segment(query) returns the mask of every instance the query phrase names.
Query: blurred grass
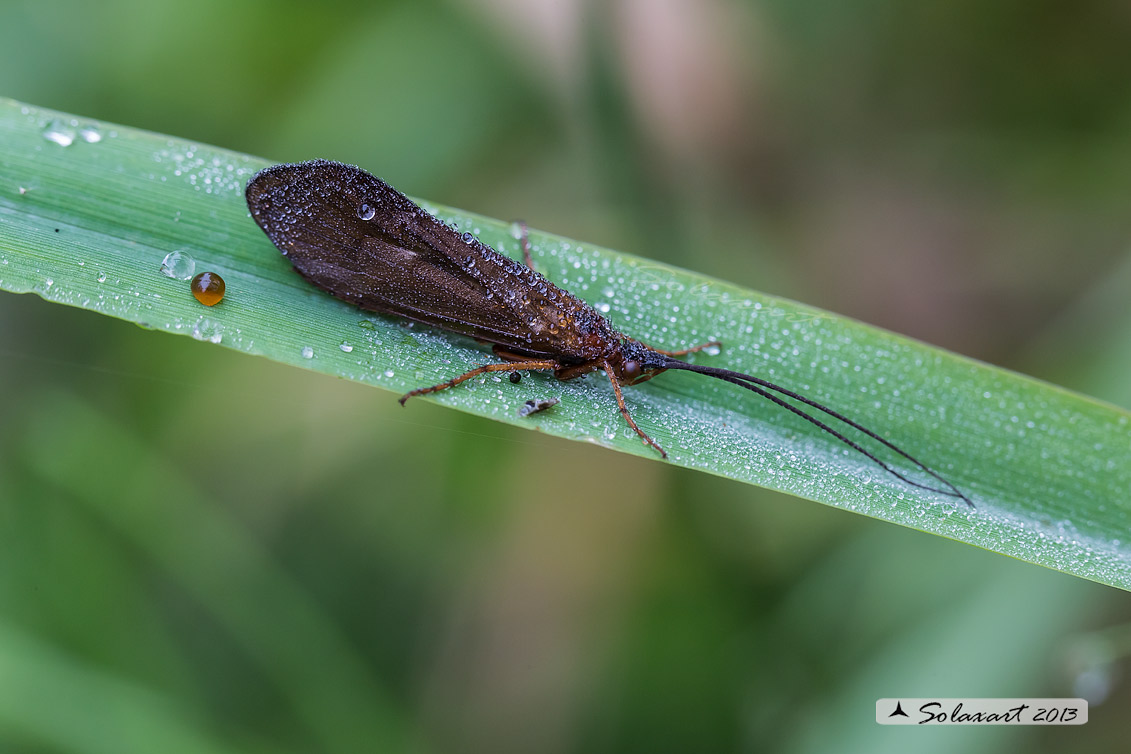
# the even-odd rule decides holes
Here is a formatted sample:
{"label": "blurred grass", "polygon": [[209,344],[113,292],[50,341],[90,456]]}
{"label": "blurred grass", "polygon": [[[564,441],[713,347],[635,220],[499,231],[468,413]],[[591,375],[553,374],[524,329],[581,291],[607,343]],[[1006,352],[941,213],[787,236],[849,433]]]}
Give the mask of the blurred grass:
{"label": "blurred grass", "polygon": [[[344,636],[395,701],[403,723],[445,751],[825,751],[824,740],[882,742],[866,694],[939,693],[935,669],[947,668],[957,694],[1090,694],[1093,714],[1083,730],[917,731],[916,748],[1106,754],[1126,745],[1127,660],[1107,659],[1095,687],[1067,657],[1077,635],[1131,619],[1125,593],[933,537],[700,473],[512,428],[424,403],[402,411],[387,394],[28,297],[0,295],[0,613],[71,671],[93,671],[126,684],[98,688],[105,702],[148,715],[128,688],[145,688],[206,734],[244,751],[310,751],[320,748],[271,677],[170,572],[81,501],[29,467],[42,408],[68,396],[88,408],[74,416],[96,432],[109,423],[149,453],[95,469],[80,452],[68,473],[145,479],[148,486],[102,488],[106,497],[183,500],[183,479],[242,526]],[[547,228],[820,306],[1127,406],[1124,333],[1131,318],[1115,274],[1128,254],[1128,16],[1122,3],[830,2],[574,3],[387,0],[376,3],[194,3],[12,0],[0,5],[0,93],[59,109],[292,161],[319,154],[357,162],[423,197]],[[35,734],[22,711],[0,720],[0,748],[15,754],[130,750],[122,732],[59,708],[76,735],[68,746]],[[218,568],[205,544],[182,555],[184,572]],[[15,676],[0,674],[0,693],[17,702],[26,691]],[[591,484],[582,498],[539,493],[573,486],[581,473]],[[205,602],[255,594],[213,583]],[[136,466],[157,457],[176,474],[144,476]],[[935,619],[970,627],[963,637],[931,631]],[[260,630],[286,634],[267,606]],[[180,738],[170,726],[160,749],[175,751]],[[983,658],[1002,647],[991,675]],[[317,660],[317,646],[291,649]]]}
{"label": "blurred grass", "polygon": [[[1111,585],[1131,588],[1131,543],[1124,537],[1131,515],[1122,493],[1131,485],[1131,460],[1120,452],[1131,436],[1128,414],[1038,382],[962,359],[832,315],[651,262],[532,232],[535,261],[548,277],[607,311],[614,322],[641,340],[669,348],[716,338],[725,342],[727,367],[768,377],[864,420],[933,465],[978,501],[982,509],[972,512],[944,497],[942,505],[923,507],[933,497],[889,477],[821,431],[766,404],[751,407],[709,380],[673,374],[629,392],[637,420],[669,451],[669,462],[765,486],[954,538]],[[403,393],[415,387],[440,382],[482,360],[481,353],[432,332],[415,330],[388,318],[370,317],[305,285],[247,219],[242,187],[262,162],[216,149],[10,102],[0,104],[0,134],[6,194],[0,201],[1,286],[139,323]],[[593,380],[561,384],[533,374],[517,387],[496,376],[435,396],[437,402],[508,423],[641,455],[651,454],[619,417],[609,395],[596,402]],[[219,306],[203,309],[187,294],[184,283],[158,274],[161,257],[177,249],[227,280],[228,295]],[[507,224],[442,209],[440,216],[499,250],[518,251]],[[533,389],[562,395],[556,410],[524,420],[516,412]],[[905,474],[923,478],[890,454],[884,455]]]}
{"label": "blurred grass", "polygon": [[238,747],[223,742],[183,708],[145,688],[92,668],[83,667],[81,663],[11,626],[0,624],[0,669],[6,689],[18,689],[19,693],[0,693],[0,724],[10,736],[27,741],[31,747],[70,752],[99,751],[111,752],[122,751],[123,741],[129,750],[176,752],[180,754],[217,754],[241,751]]}
{"label": "blurred grass", "polygon": [[[276,693],[287,702],[299,725],[313,731],[320,750],[347,751],[359,741],[383,741],[398,751],[411,751],[403,729],[403,718],[381,686],[365,669],[364,661],[311,599],[224,510],[209,504],[207,497],[198,490],[196,481],[177,476],[181,473],[85,405],[61,395],[47,405],[26,445],[29,469],[63,491],[168,573],[171,582],[196,598],[211,618],[226,631],[274,684]],[[131,490],[153,489],[161,479],[180,493],[155,500],[129,494]],[[72,460],[80,457],[101,473],[77,472]],[[195,554],[206,550],[211,569],[204,569]],[[292,651],[295,647],[317,647],[317,654]],[[60,438],[55,430],[70,427]]]}

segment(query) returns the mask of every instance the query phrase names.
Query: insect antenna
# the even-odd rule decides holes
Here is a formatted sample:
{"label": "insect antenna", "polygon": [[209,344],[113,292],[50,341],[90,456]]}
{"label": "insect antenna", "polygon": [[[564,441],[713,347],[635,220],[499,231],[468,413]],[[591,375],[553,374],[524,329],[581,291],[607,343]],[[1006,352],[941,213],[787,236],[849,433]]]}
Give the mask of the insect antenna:
{"label": "insect antenna", "polygon": [[[750,390],[808,421],[871,460],[892,475],[909,485],[962,500],[971,508],[975,507],[972,501],[949,481],[910,454],[871,430],[818,402],[768,381],[753,376],[718,368],[688,363],[672,358],[664,358],[660,364],[661,368],[689,371],[713,377]],[[857,430],[880,443],[906,459],[949,489],[944,489],[921,483],[908,478],[857,443],[810,414],[768,391],[779,393],[812,407]]]}

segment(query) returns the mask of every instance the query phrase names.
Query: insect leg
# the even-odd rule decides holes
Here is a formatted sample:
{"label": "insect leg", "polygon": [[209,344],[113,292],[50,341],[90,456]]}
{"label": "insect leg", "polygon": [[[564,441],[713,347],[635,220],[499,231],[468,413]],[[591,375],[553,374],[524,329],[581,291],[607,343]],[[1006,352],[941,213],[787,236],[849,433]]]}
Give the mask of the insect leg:
{"label": "insect leg", "polygon": [[528,228],[526,223],[520,220],[519,223],[521,230],[521,241],[525,264],[531,270],[536,271],[532,260],[530,250],[530,246],[528,236]]}
{"label": "insect leg", "polygon": [[507,350],[498,344],[493,344],[491,350],[495,355],[507,361],[516,362],[526,362],[531,361],[531,357]]}
{"label": "insect leg", "polygon": [[489,364],[471,370],[459,376],[445,382],[428,387],[415,389],[402,396],[399,400],[402,406],[411,397],[436,392],[450,388],[478,375],[493,372],[502,371],[511,372],[529,370],[554,370],[559,369],[561,365],[555,361],[545,360],[531,360],[518,362]]}
{"label": "insect leg", "polygon": [[625,403],[620,384],[615,375],[611,365],[605,362],[604,368],[612,384],[619,409],[629,426],[641,437],[645,444],[649,445],[657,450],[663,458],[667,458],[667,452],[643,431],[638,426],[631,416]]}
{"label": "insect leg", "polygon": [[647,346],[650,349],[659,353],[670,356],[683,356],[703,350],[710,347],[720,347],[723,345],[718,341],[711,341],[685,349],[673,351],[659,349]]}

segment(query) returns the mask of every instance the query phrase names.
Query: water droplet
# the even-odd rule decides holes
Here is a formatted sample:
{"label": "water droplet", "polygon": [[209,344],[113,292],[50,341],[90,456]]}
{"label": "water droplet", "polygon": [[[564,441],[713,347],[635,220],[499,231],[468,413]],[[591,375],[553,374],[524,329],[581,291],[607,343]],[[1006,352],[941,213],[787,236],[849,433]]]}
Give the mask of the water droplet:
{"label": "water droplet", "polygon": [[97,278],[97,282],[102,283],[106,282],[107,276],[105,273],[100,273]]}
{"label": "water droplet", "polygon": [[462,234],[462,236],[464,241],[469,244],[473,244],[476,239],[475,235],[470,232],[466,232]]}
{"label": "water droplet", "polygon": [[103,137],[100,131],[95,126],[88,126],[81,129],[79,132],[80,137],[85,141],[89,143],[97,143],[101,141]]}
{"label": "water droplet", "polygon": [[386,377],[390,377],[390,378],[394,376],[394,371],[390,369],[386,370],[385,370],[384,374]]}
{"label": "water droplet", "polygon": [[211,342],[217,344],[222,341],[222,327],[218,322],[207,317],[202,317],[196,321],[191,334],[194,339]]}
{"label": "water droplet", "polygon": [[53,279],[49,277],[45,279],[45,284],[48,289],[52,287],[54,283]]}
{"label": "water droplet", "polygon": [[704,353],[711,356],[715,356],[720,355],[721,351],[720,347],[712,345],[705,348],[703,350]]}
{"label": "water droplet", "polygon": [[308,346],[304,346],[301,350],[301,354],[303,358],[307,359],[311,359],[314,355],[314,351],[312,347]]}
{"label": "water droplet", "polygon": [[344,341],[339,346],[341,350],[346,353],[349,353],[353,351],[353,346]]}
{"label": "water droplet", "polygon": [[359,207],[357,213],[358,218],[364,221],[372,220],[376,212],[374,207],[363,202]]}
{"label": "water droplet", "polygon": [[71,145],[75,138],[75,131],[58,118],[50,122],[43,132],[44,138],[62,147],[67,147]]}
{"label": "water droplet", "polygon": [[193,296],[202,304],[206,306],[213,306],[217,304],[223,299],[226,286],[221,276],[214,272],[204,272],[193,277],[190,287]]}
{"label": "water droplet", "polygon": [[160,272],[170,278],[182,280],[189,280],[194,276],[195,270],[195,261],[193,257],[187,253],[179,250],[171,252],[164,257],[160,267]]}
{"label": "water droplet", "polygon": [[600,302],[595,305],[596,310],[602,313],[608,313],[611,308],[610,304],[605,302]]}

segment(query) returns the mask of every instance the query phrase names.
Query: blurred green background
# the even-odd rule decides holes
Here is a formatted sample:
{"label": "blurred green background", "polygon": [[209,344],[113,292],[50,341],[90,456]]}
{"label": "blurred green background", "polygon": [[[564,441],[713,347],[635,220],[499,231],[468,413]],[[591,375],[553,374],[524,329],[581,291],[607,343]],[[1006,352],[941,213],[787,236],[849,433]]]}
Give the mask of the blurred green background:
{"label": "blurred green background", "polygon": [[[1131,602],[1125,593],[951,542],[685,470],[517,430],[422,403],[401,410],[392,395],[7,293],[0,303],[0,752],[738,751],[1109,752],[1126,745]],[[0,96],[280,159],[335,158],[363,165],[409,194],[658,259],[840,312],[1127,406],[1131,405],[1131,74],[1131,12],[1125,2],[822,0],[426,0],[374,3],[0,1]],[[894,696],[1088,696],[1094,704],[1087,727],[1053,729],[895,729],[874,724],[875,699]]]}

